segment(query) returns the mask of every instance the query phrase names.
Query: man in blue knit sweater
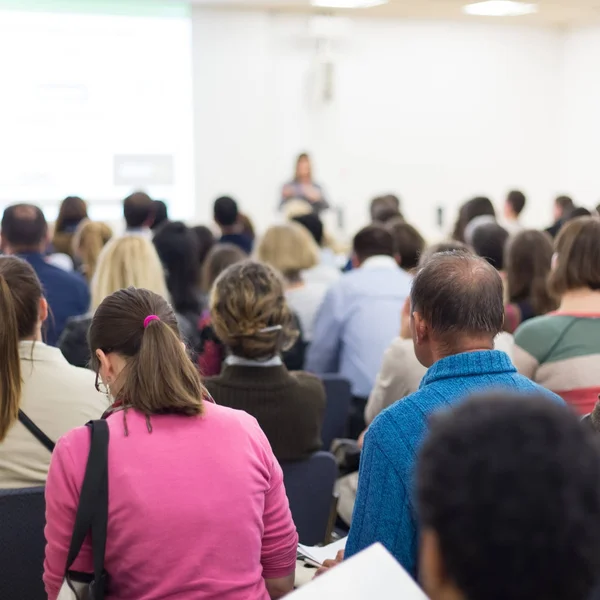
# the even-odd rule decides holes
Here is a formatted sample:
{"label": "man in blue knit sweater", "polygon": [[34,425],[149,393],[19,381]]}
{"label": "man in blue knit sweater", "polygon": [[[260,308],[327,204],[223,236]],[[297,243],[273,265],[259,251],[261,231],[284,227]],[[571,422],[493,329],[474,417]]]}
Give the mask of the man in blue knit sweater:
{"label": "man in blue knit sweater", "polygon": [[346,558],[377,542],[381,542],[414,578],[417,573],[418,528],[416,520],[413,493],[413,482],[417,452],[426,435],[430,416],[438,411],[452,406],[476,392],[500,388],[522,393],[541,393],[558,402],[563,400],[518,374],[506,353],[494,350],[494,337],[502,330],[504,314],[502,281],[496,270],[484,260],[468,254],[451,252],[435,254],[415,277],[411,293],[411,329],[417,358],[428,369],[417,392],[396,403],[378,416],[368,429],[361,457],[358,489],[352,523],[346,550]]}

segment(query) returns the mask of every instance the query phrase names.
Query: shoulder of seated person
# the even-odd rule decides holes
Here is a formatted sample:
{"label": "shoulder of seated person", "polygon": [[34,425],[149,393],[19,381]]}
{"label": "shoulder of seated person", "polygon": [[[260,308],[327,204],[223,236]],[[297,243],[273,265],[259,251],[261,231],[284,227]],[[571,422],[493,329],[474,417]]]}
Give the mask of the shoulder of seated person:
{"label": "shoulder of seated person", "polygon": [[290,374],[299,384],[305,386],[309,388],[313,388],[317,392],[321,392],[324,397],[325,393],[324,385],[321,379],[317,376],[313,374],[303,371],[291,371]]}
{"label": "shoulder of seated person", "polygon": [[539,340],[547,339],[550,341],[556,337],[573,318],[567,315],[555,315],[549,314],[532,318],[527,320],[518,327],[514,334],[515,342],[519,345],[526,343],[532,338]]}

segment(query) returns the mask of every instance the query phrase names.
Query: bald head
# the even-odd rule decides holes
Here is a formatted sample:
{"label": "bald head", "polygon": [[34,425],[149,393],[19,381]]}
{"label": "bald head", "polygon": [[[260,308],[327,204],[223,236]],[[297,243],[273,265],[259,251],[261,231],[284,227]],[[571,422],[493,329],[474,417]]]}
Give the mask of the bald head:
{"label": "bald head", "polygon": [[494,268],[481,258],[462,252],[441,252],[432,256],[424,265],[414,279],[411,292],[412,310],[420,315],[435,336],[440,338],[452,334],[457,336],[494,337],[502,330],[504,317],[503,290],[502,280]]}
{"label": "bald head", "polygon": [[16,204],[6,208],[3,215],[1,224],[2,250],[6,253],[33,251],[39,251],[46,245],[48,228],[44,215],[40,208],[31,204]]}

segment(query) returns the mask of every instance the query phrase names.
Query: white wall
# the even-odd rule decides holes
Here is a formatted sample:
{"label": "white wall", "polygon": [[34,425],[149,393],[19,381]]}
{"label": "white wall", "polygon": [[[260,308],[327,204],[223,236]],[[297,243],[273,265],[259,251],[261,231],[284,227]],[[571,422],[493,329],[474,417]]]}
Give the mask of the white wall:
{"label": "white wall", "polygon": [[198,217],[208,218],[212,199],[225,191],[236,196],[263,228],[272,220],[281,183],[290,176],[295,154],[306,149],[314,155],[318,181],[323,182],[333,202],[344,206],[349,232],[364,224],[369,199],[380,192],[397,191],[402,195],[405,215],[431,236],[441,236],[435,225],[436,206],[446,207],[446,228],[450,228],[456,206],[474,194],[490,194],[499,206],[503,196],[512,186],[525,189],[531,202],[525,218],[532,224],[542,226],[550,219],[549,199],[562,188],[561,153],[556,142],[562,134],[563,100],[561,93],[563,77],[563,37],[559,31],[508,26],[460,23],[429,23],[365,19],[355,20],[351,37],[336,47],[333,101],[328,105],[316,100],[313,91],[316,56],[304,16],[278,16],[266,13],[214,12],[197,7],[193,12],[196,181]]}

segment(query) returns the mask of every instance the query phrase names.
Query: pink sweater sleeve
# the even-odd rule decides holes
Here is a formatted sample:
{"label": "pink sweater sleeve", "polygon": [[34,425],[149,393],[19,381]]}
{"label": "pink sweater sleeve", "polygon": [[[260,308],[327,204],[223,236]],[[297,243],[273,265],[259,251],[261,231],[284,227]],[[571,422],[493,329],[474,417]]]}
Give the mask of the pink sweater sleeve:
{"label": "pink sweater sleeve", "polygon": [[263,577],[268,580],[287,576],[294,572],[296,563],[296,555],[298,540],[298,535],[291,514],[283,482],[283,474],[280,466],[269,448],[268,456],[271,460],[271,474],[270,487],[265,498],[264,523],[264,530],[262,544],[261,561],[263,568]]}
{"label": "pink sweater sleeve", "polygon": [[[49,600],[56,600],[62,583],[78,505],[79,497],[89,450],[89,431],[84,427],[74,430],[59,440],[53,453],[45,489],[46,507],[46,525],[45,529],[46,547],[43,578]],[[90,543],[87,539],[71,570],[82,572],[93,572],[93,567]],[[70,446],[74,446],[73,452]]]}

